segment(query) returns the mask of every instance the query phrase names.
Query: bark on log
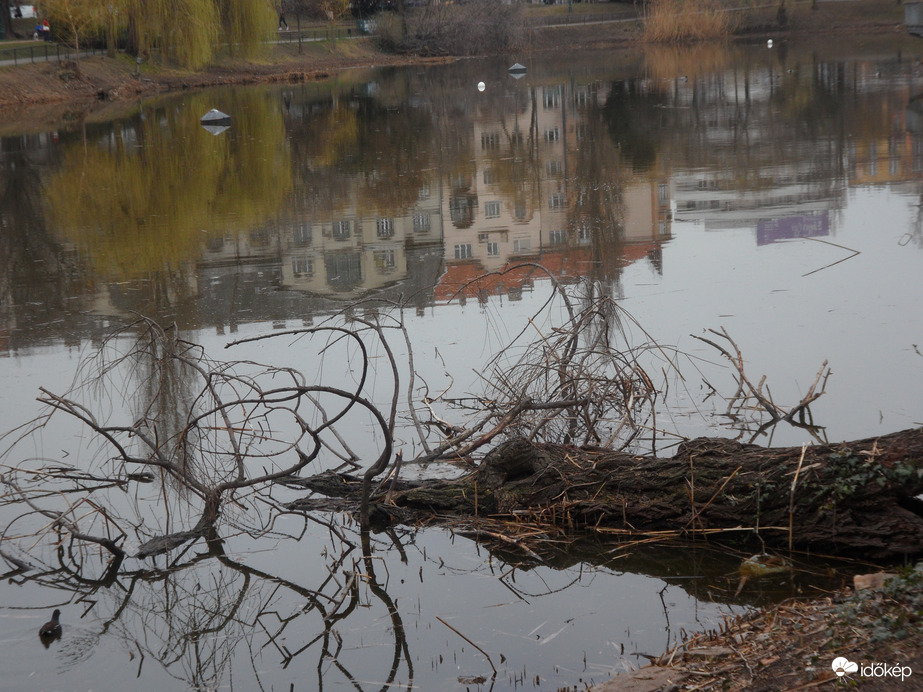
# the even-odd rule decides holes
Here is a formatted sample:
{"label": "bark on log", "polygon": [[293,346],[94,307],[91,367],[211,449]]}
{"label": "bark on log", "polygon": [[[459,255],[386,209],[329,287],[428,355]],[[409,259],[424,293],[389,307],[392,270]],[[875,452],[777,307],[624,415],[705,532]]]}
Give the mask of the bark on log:
{"label": "bark on log", "polygon": [[[422,521],[435,516],[496,516],[583,528],[612,529],[641,534],[666,530],[695,536],[723,530],[761,538],[768,545],[797,548],[875,558],[890,558],[923,552],[923,502],[915,497],[923,492],[923,430],[915,429],[863,440],[823,446],[767,448],[721,439],[699,438],[681,444],[673,458],[640,457],[606,450],[535,444],[521,439],[505,442],[488,454],[476,472],[453,481],[405,482],[374,497],[378,518],[394,522]],[[299,483],[324,495],[356,499],[361,485],[360,479],[338,474],[321,474]],[[292,508],[309,509],[312,501],[297,501]]]}

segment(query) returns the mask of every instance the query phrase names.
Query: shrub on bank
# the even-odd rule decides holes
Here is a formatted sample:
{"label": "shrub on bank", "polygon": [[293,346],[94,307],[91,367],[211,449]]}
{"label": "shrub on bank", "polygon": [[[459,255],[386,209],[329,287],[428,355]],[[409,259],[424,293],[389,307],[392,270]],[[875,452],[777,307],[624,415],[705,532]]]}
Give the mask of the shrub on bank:
{"label": "shrub on bank", "polygon": [[714,0],[651,0],[644,14],[643,39],[650,42],[669,43],[719,39],[730,36],[734,29],[734,18],[731,13],[722,10],[721,5]]}
{"label": "shrub on bank", "polygon": [[379,14],[376,30],[382,48],[395,52],[409,52],[422,55],[481,55],[502,53],[520,47],[526,35],[521,5],[505,4],[490,0],[472,0],[462,4],[433,4],[417,8],[403,16],[395,13]]}

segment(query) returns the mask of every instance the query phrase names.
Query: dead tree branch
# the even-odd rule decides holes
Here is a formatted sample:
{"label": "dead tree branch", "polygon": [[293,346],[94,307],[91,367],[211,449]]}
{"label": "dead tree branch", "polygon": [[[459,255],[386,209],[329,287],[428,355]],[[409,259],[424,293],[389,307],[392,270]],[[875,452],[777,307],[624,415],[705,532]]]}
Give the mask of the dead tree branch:
{"label": "dead tree branch", "polygon": [[736,392],[728,400],[726,415],[736,420],[743,417],[745,411],[756,408],[769,416],[769,421],[761,425],[753,439],[768,427],[783,421],[809,430],[820,441],[816,434],[819,429],[810,422],[810,405],[824,394],[827,381],[831,373],[827,359],[822,363],[813,382],[806,393],[796,405],[788,409],[778,405],[774,402],[764,375],[755,386],[746,374],[742,352],[723,326],[720,331],[712,329],[707,330],[727,342],[727,346],[703,336],[690,335],[694,338],[714,348],[730,362],[735,371]]}

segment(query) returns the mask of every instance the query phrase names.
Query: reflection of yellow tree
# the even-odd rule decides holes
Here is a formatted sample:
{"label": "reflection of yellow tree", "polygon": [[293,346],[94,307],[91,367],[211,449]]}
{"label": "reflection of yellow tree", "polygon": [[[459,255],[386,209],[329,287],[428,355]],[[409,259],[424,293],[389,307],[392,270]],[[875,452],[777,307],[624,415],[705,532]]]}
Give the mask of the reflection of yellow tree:
{"label": "reflection of yellow tree", "polygon": [[315,165],[322,167],[332,167],[351,154],[358,140],[359,130],[358,122],[355,111],[344,105],[339,103],[322,113],[312,125],[318,137],[312,140],[314,145],[311,155]]}
{"label": "reflection of yellow tree", "polygon": [[273,216],[291,186],[284,129],[273,103],[257,94],[249,93],[230,109],[235,113],[233,137],[213,137],[200,127],[197,114],[206,111],[205,97],[194,99],[181,110],[156,110],[135,125],[134,136],[145,145],[138,148],[117,137],[100,146],[74,145],[66,151],[61,168],[49,181],[45,193],[51,221],[64,236],[86,251],[97,276],[123,281],[177,266],[195,256],[206,233],[220,233],[257,226]]}
{"label": "reflection of yellow tree", "polygon": [[348,195],[331,193],[337,190],[344,178],[353,180],[359,213],[402,214],[418,200],[419,193],[435,163],[433,158],[435,150],[428,135],[434,129],[429,115],[418,109],[390,110],[370,100],[360,102],[358,108],[336,102],[312,119],[305,131],[306,137],[299,137],[295,145],[303,152],[311,168],[302,174],[303,181],[315,189],[314,197],[337,200],[340,205],[348,204]]}
{"label": "reflection of yellow tree", "polygon": [[646,45],[643,50],[644,65],[651,77],[657,80],[674,80],[681,77],[693,78],[716,74],[725,70],[739,58],[739,51],[721,43],[704,43],[691,46],[659,45]]}

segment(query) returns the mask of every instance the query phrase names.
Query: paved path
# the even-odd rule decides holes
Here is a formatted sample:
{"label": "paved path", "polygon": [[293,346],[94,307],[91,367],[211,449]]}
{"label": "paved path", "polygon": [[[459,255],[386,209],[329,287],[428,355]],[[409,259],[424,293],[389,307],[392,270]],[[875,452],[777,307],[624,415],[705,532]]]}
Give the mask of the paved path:
{"label": "paved path", "polygon": [[[46,43],[35,41],[34,45],[24,44],[15,48],[17,54],[16,58],[0,60],[0,67],[13,66],[50,61],[58,61],[80,57],[86,57],[101,52],[82,52],[77,56],[69,49],[54,43]],[[1,42],[0,47],[4,47]]]}

